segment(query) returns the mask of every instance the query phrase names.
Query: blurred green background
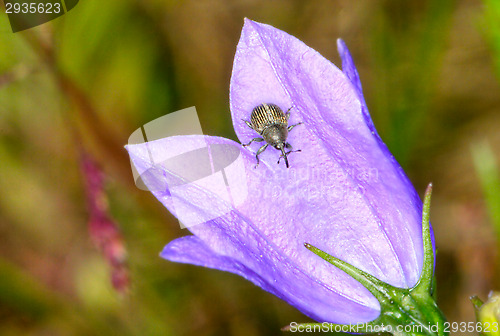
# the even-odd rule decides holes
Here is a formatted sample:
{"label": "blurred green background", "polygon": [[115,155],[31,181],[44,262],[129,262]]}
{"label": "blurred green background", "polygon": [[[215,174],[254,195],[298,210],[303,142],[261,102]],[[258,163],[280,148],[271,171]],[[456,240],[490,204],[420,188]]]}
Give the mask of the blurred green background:
{"label": "blurred green background", "polygon": [[[432,218],[438,248],[437,275],[439,304],[450,321],[474,321],[474,313],[468,297],[474,293],[485,299],[490,289],[499,289],[500,183],[500,0],[425,1],[227,0],[200,1],[138,0],[82,0],[69,14],[36,28],[13,34],[3,9],[0,22],[0,335],[280,335],[279,329],[292,321],[306,322],[310,320],[285,303],[233,274],[164,261],[157,255],[168,241],[188,233],[149,193],[135,188],[124,146],[130,134],[141,125],[170,112],[196,105],[204,133],[236,139],[230,117],[228,93],[233,57],[245,16],[291,33],[338,65],[335,38],[343,37],[355,58],[364,88],[365,97],[379,132],[421,194],[429,181],[434,182]],[[131,282],[128,293],[119,293],[111,287],[109,264],[89,238],[85,189],[80,168],[80,153],[83,147],[104,171],[109,211],[120,227],[127,250]]]}

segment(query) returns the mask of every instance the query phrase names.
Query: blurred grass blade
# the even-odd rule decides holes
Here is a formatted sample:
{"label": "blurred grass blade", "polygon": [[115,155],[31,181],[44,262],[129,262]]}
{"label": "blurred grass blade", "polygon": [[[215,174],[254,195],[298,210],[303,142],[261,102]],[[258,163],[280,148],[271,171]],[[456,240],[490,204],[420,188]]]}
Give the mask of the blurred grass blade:
{"label": "blurred grass blade", "polygon": [[474,166],[479,179],[486,203],[487,208],[497,237],[497,241],[500,241],[500,168],[489,143],[487,141],[473,145],[471,149],[472,153]]}
{"label": "blurred grass blade", "polygon": [[489,43],[492,50],[493,55],[495,68],[498,79],[500,80],[500,1],[496,0],[483,0],[484,7],[484,11],[483,24],[487,39]]}
{"label": "blurred grass blade", "polygon": [[376,85],[373,85],[373,93],[367,92],[368,105],[375,118],[375,122],[385,142],[404,169],[408,164],[414,149],[422,140],[422,136],[429,127],[428,114],[432,109],[432,98],[435,93],[437,81],[443,58],[445,42],[449,35],[456,1],[451,0],[429,1],[424,4],[415,1],[409,5],[405,2],[387,2],[386,6],[381,6],[378,13],[379,18],[378,27],[373,30],[373,44],[371,48],[376,76]]}

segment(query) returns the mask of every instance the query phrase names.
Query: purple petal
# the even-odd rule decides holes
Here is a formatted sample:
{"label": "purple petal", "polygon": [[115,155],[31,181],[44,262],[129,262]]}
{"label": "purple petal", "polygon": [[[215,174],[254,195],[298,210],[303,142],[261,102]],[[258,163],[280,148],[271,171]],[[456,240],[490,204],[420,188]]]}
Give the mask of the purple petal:
{"label": "purple petal", "polygon": [[[342,70],[346,76],[351,82],[357,94],[362,106],[363,115],[366,123],[379,143],[380,149],[384,152],[386,156],[392,163],[395,168],[398,168],[397,171],[400,175],[401,181],[405,184],[408,191],[412,191],[414,189],[412,184],[387,147],[378,134],[376,130],[368,110],[364,97],[360,78],[348,47],[342,39],[337,39],[337,47],[342,63]],[[421,206],[421,202],[419,197],[416,194],[412,196],[415,200],[416,205],[420,212]],[[433,230],[431,226],[431,238],[433,243],[433,247],[435,250],[435,243]]]}
{"label": "purple petal", "polygon": [[351,82],[354,87],[359,100],[362,102],[362,105],[366,106],[366,104],[363,96],[362,87],[360,80],[359,75],[351,55],[345,43],[342,39],[337,39],[337,46],[338,50],[342,63],[342,71]]}
{"label": "purple petal", "polygon": [[352,84],[360,102],[361,102],[363,114],[366,122],[372,131],[377,132],[374,126],[370,116],[368,110],[364,97],[361,83],[358,72],[355,66],[354,62],[350,53],[345,43],[342,39],[337,39],[337,47],[342,63],[342,71]]}
{"label": "purple petal", "polygon": [[[196,214],[202,216],[217,209],[228,212],[205,223],[188,227],[201,240],[194,240],[189,242],[203,242],[197,250],[192,248],[183,250],[185,255],[181,257],[181,250],[168,245],[162,256],[178,261],[190,262],[233,272],[242,275],[263,288],[282,298],[313,318],[323,321],[349,322],[367,321],[376,317],[379,312],[379,304],[367,290],[343,272],[334,268],[322,259],[317,258],[302,245],[306,241],[317,240],[308,232],[311,226],[316,226],[321,231],[330,224],[320,219],[310,218],[318,215],[311,211],[303,211],[304,207],[290,204],[290,213],[270,206],[269,199],[264,195],[270,195],[277,186],[273,183],[262,183],[269,178],[265,174],[266,170],[255,168],[254,158],[247,150],[241,150],[241,157],[244,168],[239,175],[245,177],[245,181],[233,179],[229,187],[239,192],[247,188],[247,199],[236,208],[233,204],[227,204],[211,192],[198,186],[195,182],[183,185],[183,190],[165,189],[165,180],[172,178],[170,170],[162,169],[162,174],[152,174],[146,177],[144,181],[153,194],[173,213],[182,219],[186,214]],[[191,150],[194,144],[204,143],[210,145],[223,144],[234,147],[234,142],[222,138],[203,136],[180,136],[166,138],[143,144],[127,146],[131,158],[140,174],[153,167],[150,158],[150,152],[155,159],[161,155],[167,157],[174,153]],[[213,251],[211,259],[206,259],[207,251]],[[291,215],[296,215],[297,221],[286,217]],[[247,184],[244,188],[240,184]]]}
{"label": "purple petal", "polygon": [[[362,111],[362,104],[352,83],[337,67],[297,39],[270,26],[246,20],[236,54],[231,83],[231,108],[235,130],[241,141],[246,142],[257,135],[240,120],[248,120],[253,107],[265,102],[275,103],[284,109],[293,105],[290,123],[304,122],[289,133],[289,143],[303,152],[292,154],[290,159],[292,167],[289,171],[274,163],[279,154],[271,148],[260,156],[275,180],[281,179],[279,188],[291,196],[282,210],[273,208],[274,219],[294,223],[289,236],[304,239],[323,250],[360,268],[395,286],[410,287],[417,282],[422,263],[421,216],[421,201],[401,169],[367,124]],[[313,200],[304,196],[310,188],[317,188],[319,199]],[[286,179],[290,174],[296,176],[291,180]],[[326,270],[314,268],[321,274]],[[294,256],[301,255],[293,251]]]}
{"label": "purple petal", "polygon": [[[379,312],[378,302],[372,309],[336,293],[331,289],[302,272],[298,267],[281,255],[260,236],[251,233],[247,238],[255,238],[255,243],[250,247],[243,241],[244,237],[234,232],[228,233],[226,228],[216,223],[208,223],[197,227],[198,230],[206,231],[211,237],[215,231],[221,241],[243,252],[245,261],[250,263],[244,263],[218,252],[214,252],[199,238],[195,236],[182,237],[169,243],[162,252],[161,256],[166,259],[172,261],[192,264],[230,272],[241,276],[258,286],[301,310],[305,314],[318,321],[341,321],[345,323],[353,323],[372,320],[378,316]],[[265,249],[269,253],[261,253]]]}

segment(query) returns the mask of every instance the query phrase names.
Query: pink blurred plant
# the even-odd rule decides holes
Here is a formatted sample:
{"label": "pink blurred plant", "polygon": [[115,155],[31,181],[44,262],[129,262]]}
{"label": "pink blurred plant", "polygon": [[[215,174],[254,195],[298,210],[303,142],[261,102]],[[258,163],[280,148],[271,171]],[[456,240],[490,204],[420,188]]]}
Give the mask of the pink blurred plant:
{"label": "pink blurred plant", "polygon": [[82,151],[81,158],[81,169],[84,181],[89,215],[88,227],[90,238],[103,255],[111,270],[111,281],[113,286],[118,292],[123,294],[128,290],[130,282],[129,274],[127,264],[127,254],[122,235],[116,222],[110,215],[106,194],[104,190],[103,173],[95,161],[91,158],[89,154]]}

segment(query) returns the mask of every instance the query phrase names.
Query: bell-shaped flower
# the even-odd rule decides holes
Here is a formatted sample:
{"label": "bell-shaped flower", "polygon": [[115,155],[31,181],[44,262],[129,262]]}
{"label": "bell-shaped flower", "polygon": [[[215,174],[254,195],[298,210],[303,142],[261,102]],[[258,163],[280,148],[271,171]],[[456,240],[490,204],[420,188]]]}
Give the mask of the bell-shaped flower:
{"label": "bell-shaped flower", "polygon": [[[288,126],[299,124],[290,131],[286,140],[297,151],[288,154],[290,168],[277,162],[282,152],[271,146],[261,153],[259,166],[254,155],[265,142],[254,142],[247,147],[229,139],[202,135],[174,136],[127,147],[132,161],[149,190],[194,234],[171,241],[160,255],[167,260],[198,265],[235,273],[284,300],[315,320],[346,324],[375,320],[381,313],[380,301],[362,283],[309,250],[313,246],[392,286],[409,290],[418,283],[423,269],[424,253],[422,234],[422,202],[408,178],[377,134],[365,103],[357,71],[344,41],[338,40],[338,48],[342,61],[343,71],[299,40],[280,30],[246,19],[236,51],[230,87],[230,105],[234,127],[240,143],[247,143],[260,135],[247,125],[254,108],[264,103],[277,105],[284,113],[289,112]],[[205,164],[214,175],[203,180],[195,170]],[[178,160],[180,154],[193,151],[190,160]],[[157,158],[154,168],[150,156]]]}

